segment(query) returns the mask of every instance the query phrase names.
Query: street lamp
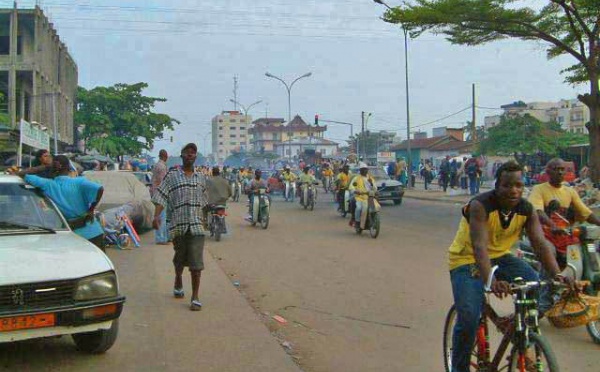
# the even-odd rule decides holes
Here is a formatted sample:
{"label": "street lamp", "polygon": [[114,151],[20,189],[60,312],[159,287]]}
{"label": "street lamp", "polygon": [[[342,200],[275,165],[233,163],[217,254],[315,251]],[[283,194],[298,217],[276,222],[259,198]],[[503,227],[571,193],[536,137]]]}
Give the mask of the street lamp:
{"label": "street lamp", "polygon": [[288,85],[284,80],[267,72],[266,71],[265,76],[278,80],[282,83],[283,83],[286,88],[288,95],[288,122],[292,121],[291,120],[291,90],[294,84],[300,79],[310,77],[312,74],[312,72],[309,72],[303,75],[298,77],[294,80],[293,80],[291,84]]}
{"label": "street lamp", "polygon": [[[401,24],[404,35],[405,62],[405,78],[406,100],[406,107],[407,129],[407,174],[409,181],[411,178],[412,165],[411,162],[411,154],[410,131],[410,111],[409,84],[408,61],[408,31],[407,27],[403,24]],[[376,3],[385,6],[388,10],[392,10],[392,8],[382,0],[372,0]],[[410,182],[407,184],[410,185]]]}

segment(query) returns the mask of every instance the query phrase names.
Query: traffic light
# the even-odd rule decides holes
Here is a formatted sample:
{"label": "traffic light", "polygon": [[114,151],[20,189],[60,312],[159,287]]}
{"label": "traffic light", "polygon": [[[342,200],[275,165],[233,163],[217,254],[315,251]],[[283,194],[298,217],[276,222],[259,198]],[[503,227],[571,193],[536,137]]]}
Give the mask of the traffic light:
{"label": "traffic light", "polygon": [[318,126],[319,124],[319,115],[317,114],[315,114],[314,121],[315,126]]}

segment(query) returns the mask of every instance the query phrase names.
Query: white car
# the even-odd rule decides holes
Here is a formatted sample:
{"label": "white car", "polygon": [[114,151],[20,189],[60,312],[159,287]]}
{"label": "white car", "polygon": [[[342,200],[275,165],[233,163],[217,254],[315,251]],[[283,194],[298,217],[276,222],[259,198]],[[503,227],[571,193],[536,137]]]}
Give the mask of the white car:
{"label": "white car", "polygon": [[0,174],[0,343],[64,335],[71,335],[78,349],[90,353],[103,353],[115,343],[118,331],[118,321],[125,299],[119,292],[118,281],[114,266],[106,255],[94,245],[71,231],[66,221],[54,204],[37,189],[27,184],[19,177]]}
{"label": "white car", "polygon": [[[394,205],[401,205],[403,198],[405,185],[398,181],[391,178],[387,174],[381,167],[373,166],[368,166],[369,174],[374,178],[379,196],[378,197],[378,201],[386,201],[390,200],[393,201]],[[358,175],[360,172],[358,165],[350,169],[353,175]]]}

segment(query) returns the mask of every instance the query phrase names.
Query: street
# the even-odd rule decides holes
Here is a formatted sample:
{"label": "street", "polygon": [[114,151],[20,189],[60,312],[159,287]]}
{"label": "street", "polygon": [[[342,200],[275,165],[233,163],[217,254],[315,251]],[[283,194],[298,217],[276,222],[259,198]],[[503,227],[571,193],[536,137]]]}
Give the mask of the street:
{"label": "street", "polygon": [[[307,372],[388,371],[443,371],[442,348],[442,331],[444,319],[452,299],[446,263],[446,250],[454,235],[460,214],[460,205],[405,199],[401,206],[384,205],[382,209],[382,230],[378,239],[371,239],[366,232],[359,237],[335,211],[330,194],[319,193],[320,199],[314,211],[303,210],[297,203],[286,203],[274,195],[269,229],[252,228],[243,218],[245,203],[229,203],[230,234],[220,242],[209,241],[201,294],[205,307],[199,314],[188,311],[188,302],[173,299],[170,292],[172,286],[171,247],[146,244],[140,249],[121,251],[109,249],[109,255],[117,267],[123,292],[127,297],[119,338],[106,355],[94,356],[77,353],[69,337],[0,345],[0,371],[266,371],[297,370],[294,362]],[[541,325],[552,345],[563,371],[596,372],[598,346],[592,343],[584,328],[556,330],[544,320]],[[273,319],[274,314],[283,317],[288,323],[282,324]],[[150,232],[143,238],[148,244],[153,240]],[[189,291],[187,272],[183,286]],[[239,281],[239,289],[232,284]]]}

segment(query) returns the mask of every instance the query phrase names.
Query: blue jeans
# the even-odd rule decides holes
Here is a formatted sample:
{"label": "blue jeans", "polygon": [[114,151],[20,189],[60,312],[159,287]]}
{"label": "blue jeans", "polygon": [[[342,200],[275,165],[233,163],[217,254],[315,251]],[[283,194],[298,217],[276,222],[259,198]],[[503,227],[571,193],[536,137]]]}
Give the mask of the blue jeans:
{"label": "blue jeans", "polygon": [[168,230],[166,220],[166,210],[163,209],[163,210],[160,215],[160,222],[161,220],[160,226],[158,230],[155,230],[155,242],[156,244],[160,243],[164,243],[168,242],[169,239],[168,234]]}
{"label": "blue jeans", "polygon": [[469,185],[470,195],[476,195],[479,191],[479,185],[478,178],[473,176],[469,176]]}
{"label": "blue jeans", "polygon": [[[450,271],[451,281],[457,315],[457,319],[452,338],[452,372],[470,372],[469,364],[482,309],[482,305],[484,297],[484,286],[483,281],[488,279],[480,278],[476,263],[462,266]],[[508,254],[499,258],[492,260],[492,266],[498,265],[499,267],[495,274],[496,279],[511,282],[515,277],[520,277],[527,281],[533,281],[538,280],[538,275],[529,265],[517,257]]]}

